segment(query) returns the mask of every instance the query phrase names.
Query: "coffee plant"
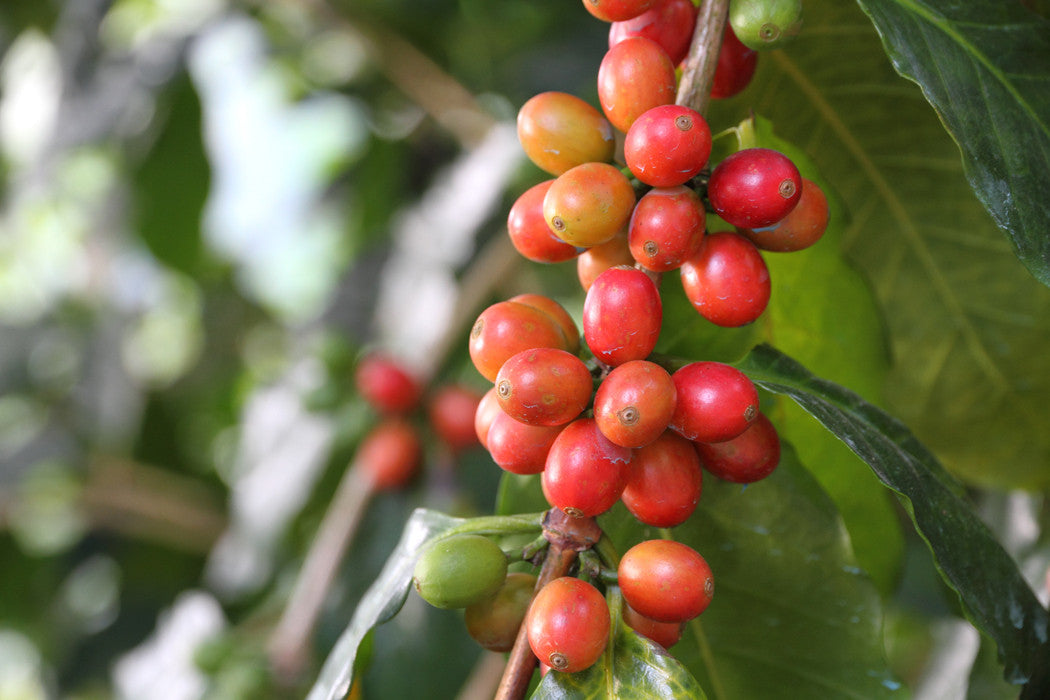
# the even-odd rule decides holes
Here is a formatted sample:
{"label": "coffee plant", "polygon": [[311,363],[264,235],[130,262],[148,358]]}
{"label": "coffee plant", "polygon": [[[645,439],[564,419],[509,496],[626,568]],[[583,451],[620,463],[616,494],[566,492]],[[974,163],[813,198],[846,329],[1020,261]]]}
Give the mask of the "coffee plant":
{"label": "coffee plant", "polygon": [[560,0],[408,3],[401,0],[160,3],[94,0],[0,8],[0,164],[11,193],[3,200],[0,321],[15,350],[0,349],[0,452],[0,550],[8,589],[0,599],[0,698],[604,698],[1050,698],[1050,538],[1046,533],[1050,446],[1050,5],[1040,0]]}

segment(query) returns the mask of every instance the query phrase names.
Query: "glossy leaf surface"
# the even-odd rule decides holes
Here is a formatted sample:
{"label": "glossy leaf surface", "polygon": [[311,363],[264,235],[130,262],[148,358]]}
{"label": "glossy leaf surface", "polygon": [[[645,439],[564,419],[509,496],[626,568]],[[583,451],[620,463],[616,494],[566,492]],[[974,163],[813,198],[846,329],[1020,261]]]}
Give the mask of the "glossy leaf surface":
{"label": "glossy leaf surface", "polygon": [[998,225],[1009,235],[1021,260],[1036,278],[1050,287],[1050,200],[1045,194],[1050,184],[1050,22],[1018,2],[979,0],[963,3],[940,0],[858,0],[877,28],[896,70],[917,83],[961,149],[969,182]]}
{"label": "glossy leaf surface", "polygon": [[814,376],[798,363],[768,346],[759,346],[740,365],[757,384],[770,391],[787,394],[841,439],[869,464],[880,480],[902,496],[918,530],[931,549],[943,577],[958,594],[974,624],[997,642],[1007,679],[1017,683],[1033,680],[1034,692],[1050,693],[1050,678],[1045,677],[1050,659],[1050,647],[1047,643],[1048,615],[1007,553],[965,499],[960,486],[903,424],[848,390]]}

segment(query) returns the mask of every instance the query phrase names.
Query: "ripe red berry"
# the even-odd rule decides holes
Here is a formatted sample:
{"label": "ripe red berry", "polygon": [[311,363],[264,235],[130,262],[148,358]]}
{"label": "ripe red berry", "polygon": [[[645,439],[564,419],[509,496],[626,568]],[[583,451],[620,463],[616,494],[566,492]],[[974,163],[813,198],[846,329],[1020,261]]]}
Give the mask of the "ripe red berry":
{"label": "ripe red berry", "polygon": [[627,483],[621,498],[630,513],[642,523],[654,527],[674,527],[685,522],[694,512],[702,491],[702,473],[700,460],[693,443],[670,431],[666,431],[654,442],[635,450],[628,472]]}
{"label": "ripe red berry", "polygon": [[502,364],[513,355],[524,350],[540,347],[551,347],[567,350],[570,344],[557,321],[540,309],[520,303],[506,301],[493,304],[480,314],[471,331],[469,342],[469,353],[476,368],[487,380],[494,381]]}
{"label": "ripe red berry", "polygon": [[565,242],[551,230],[543,216],[543,199],[555,180],[551,179],[536,185],[527,190],[515,201],[509,212],[507,226],[509,236],[514,247],[522,256],[532,261],[542,263],[556,263],[572,259],[580,253],[579,249]]}
{"label": "ripe red berry", "polygon": [[758,57],[757,52],[746,46],[739,40],[727,22],[712,84],[711,97],[717,99],[724,99],[734,96],[744,90],[750,82],[756,70]]}
{"label": "ripe red berry", "polygon": [[711,322],[722,327],[739,327],[755,321],[767,307],[771,293],[771,281],[767,266],[758,249],[747,239],[734,233],[722,232],[705,236],[696,254],[680,266],[680,273],[684,292],[698,313]]}
{"label": "ripe red berry", "polygon": [[713,596],[714,584],[710,567],[701,555],[687,545],[669,540],[648,540],[635,545],[624,554],[618,568],[618,579],[625,601],[640,614],[660,622],[685,622],[701,614],[709,605]]}
{"label": "ripe red berry", "polygon": [[609,34],[609,48],[626,39],[635,36],[641,36],[657,42],[667,53],[673,65],[678,65],[686,56],[690,46],[697,16],[697,8],[691,0],[657,0],[650,9],[634,18],[611,23]]}
{"label": "ripe red berry", "polygon": [[649,9],[655,0],[583,0],[583,4],[587,11],[595,17],[607,22],[624,21],[636,17]]}
{"label": "ripe red berry", "polygon": [[577,578],[561,577],[550,582],[537,593],[527,614],[525,622],[527,637],[532,651],[539,660],[557,671],[572,673],[584,670],[594,664],[601,656],[608,642],[611,619],[604,597],[594,586]]}
{"label": "ripe red berry", "polygon": [[618,266],[632,266],[635,262],[628,245],[628,230],[624,229],[607,242],[587,249],[577,258],[577,273],[580,284],[584,291],[588,291],[597,277],[607,269]]}
{"label": "ripe red berry", "polygon": [[543,213],[547,224],[559,238],[574,246],[589,247],[603,243],[614,237],[628,222],[636,201],[633,188],[625,175],[616,167],[603,163],[587,163],[573,168],[559,176],[551,186],[544,198]]}
{"label": "ripe red berry", "polygon": [[647,269],[657,272],[664,272],[678,268],[697,252],[703,240],[706,223],[706,214],[702,200],[692,189],[684,186],[670,188],[655,188],[644,195],[637,203],[629,225],[629,246],[634,260]]}
{"label": "ripe red berry", "polygon": [[504,412],[521,422],[533,425],[557,426],[565,424],[576,418],[589,404],[593,388],[593,380],[587,367],[578,357],[562,350],[551,348],[536,348],[518,353],[506,361],[498,373],[495,384],[499,403]]}
{"label": "ripe red berry", "polygon": [[400,418],[393,417],[385,420],[373,428],[362,441],[355,456],[355,462],[376,490],[390,490],[399,488],[407,484],[415,475],[421,466],[422,452],[422,444],[417,431],[411,424]]}
{"label": "ripe red berry", "polygon": [[659,44],[644,37],[632,37],[618,43],[605,54],[598,71],[598,94],[603,112],[612,124],[625,134],[636,119],[651,108],[674,103],[676,86],[674,66],[667,54]]}
{"label": "ripe red berry", "polygon": [[653,351],[659,335],[662,319],[662,305],[658,289],[648,275],[638,269],[617,267],[604,271],[595,281],[586,294],[583,311],[584,338],[591,352],[601,361],[611,366],[616,366],[628,361],[644,359]]}
{"label": "ripe red berry", "polygon": [[401,363],[393,358],[378,354],[365,356],[359,363],[355,373],[355,382],[359,393],[376,409],[385,413],[406,413],[417,405],[422,394],[422,385]]}
{"label": "ripe red berry", "polygon": [[792,252],[804,249],[814,244],[823,236],[829,222],[829,208],[825,194],[817,184],[803,177],[801,196],[796,206],[786,217],[768,227],[755,229],[738,229],[739,233],[745,236],[760,249],[777,252]]}
{"label": "ripe red berry", "polygon": [[729,365],[710,361],[689,363],[671,375],[677,391],[676,409],[669,427],[688,440],[703,442],[722,442],[740,435],[756,418],[759,412],[759,399],[757,391],[750,379],[741,371]]}
{"label": "ripe red berry", "polygon": [[475,418],[481,397],[477,391],[462,385],[447,385],[438,389],[432,396],[428,404],[428,416],[430,423],[438,437],[453,451],[460,451],[479,444],[475,429]]}
{"label": "ripe red berry", "polygon": [[629,169],[641,181],[655,187],[671,187],[685,183],[700,172],[707,163],[712,147],[711,131],[704,117],[694,110],[680,105],[668,104],[655,107],[640,115],[632,124],[625,137],[624,156]]}
{"label": "ripe red berry", "polygon": [[625,602],[623,606],[623,621],[637,633],[664,647],[668,650],[680,640],[683,630],[683,623],[677,622],[658,622],[642,615],[633,609]]}
{"label": "ripe red berry", "polygon": [[613,443],[630,448],[638,448],[653,442],[665,431],[674,413],[676,398],[676,390],[670,375],[660,365],[644,360],[627,361],[611,370],[594,394],[594,418],[600,430]]}
{"label": "ripe red berry", "polygon": [[784,218],[795,206],[801,194],[801,175],[792,161],[778,151],[764,148],[750,148],[733,153],[718,164],[712,171],[708,186],[708,196],[715,213],[732,225],[744,228],[759,228],[771,225]]}
{"label": "ripe red berry", "polygon": [[544,494],[551,505],[574,517],[592,517],[605,512],[619,499],[625,484],[627,467],[632,457],[631,450],[614,444],[604,437],[591,418],[581,418],[566,426],[556,438],[549,451],[541,482]]}
{"label": "ripe red berry", "polygon": [[772,473],[779,463],[780,455],[780,441],[775,427],[764,414],[760,413],[754,422],[740,435],[728,441],[716,443],[695,443],[696,450],[700,457],[702,466],[713,475],[721,479],[737,483],[751,483],[762,479]]}
{"label": "ripe red berry", "polygon": [[493,418],[486,437],[487,448],[495,463],[506,471],[517,474],[537,474],[544,470],[549,452],[555,440],[563,429],[562,426],[534,426],[523,423],[509,416],[500,410]]}
{"label": "ripe red berry", "polygon": [[517,119],[517,130],[519,139],[526,154],[538,167],[554,175],[559,175],[575,166],[589,162],[607,162],[612,160],[615,147],[614,133],[611,125],[598,110],[583,100],[570,94],[559,92],[544,92],[529,99],[520,109]]}

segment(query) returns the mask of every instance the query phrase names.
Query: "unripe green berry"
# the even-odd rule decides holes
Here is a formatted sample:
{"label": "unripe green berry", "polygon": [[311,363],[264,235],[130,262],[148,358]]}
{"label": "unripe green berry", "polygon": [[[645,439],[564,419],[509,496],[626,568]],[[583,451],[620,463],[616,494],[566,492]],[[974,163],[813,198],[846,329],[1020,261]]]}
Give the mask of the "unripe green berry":
{"label": "unripe green berry", "polygon": [[792,39],[800,32],[802,21],[802,0],[730,0],[729,13],[729,22],[734,32],[741,43],[754,50],[764,50],[778,48]]}
{"label": "unripe green berry", "polygon": [[491,539],[478,535],[458,535],[437,540],[423,551],[414,568],[413,585],[419,596],[435,607],[447,609],[463,608],[497,593],[507,576],[507,559],[501,549]]}

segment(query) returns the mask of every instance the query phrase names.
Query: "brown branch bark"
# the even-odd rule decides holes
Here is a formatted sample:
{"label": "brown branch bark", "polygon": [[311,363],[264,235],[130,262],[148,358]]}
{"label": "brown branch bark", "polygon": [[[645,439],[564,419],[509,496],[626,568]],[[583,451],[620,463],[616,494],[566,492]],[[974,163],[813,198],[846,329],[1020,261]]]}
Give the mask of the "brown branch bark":
{"label": "brown branch bark", "polygon": [[688,56],[683,63],[683,72],[676,98],[676,104],[687,106],[705,116],[710,99],[711,86],[719,55],[728,12],[728,0],[704,0],[700,7],[693,39]]}

